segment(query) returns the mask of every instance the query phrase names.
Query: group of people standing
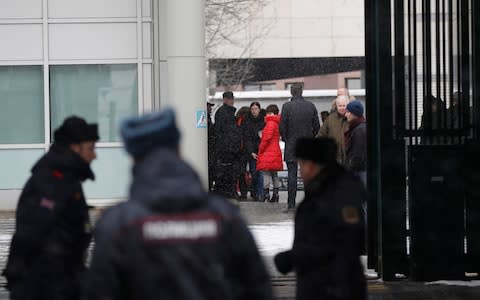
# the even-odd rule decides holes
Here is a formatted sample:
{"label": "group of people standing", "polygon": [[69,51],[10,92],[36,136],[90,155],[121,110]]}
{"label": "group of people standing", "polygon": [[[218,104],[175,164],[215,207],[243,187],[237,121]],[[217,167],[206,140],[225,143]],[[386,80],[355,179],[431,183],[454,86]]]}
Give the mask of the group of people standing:
{"label": "group of people standing", "polygon": [[337,91],[337,97],[333,103],[331,112],[324,122],[316,137],[329,137],[335,140],[338,146],[337,161],[360,178],[366,186],[367,150],[366,120],[364,114],[364,108],[361,102],[350,96],[347,89],[342,88]]}
{"label": "group of people standing", "polygon": [[[9,251],[8,260],[3,273],[12,300],[155,299],[161,297],[171,299],[274,299],[270,277],[253,237],[237,207],[222,197],[209,193],[203,186],[199,176],[180,154],[180,132],[173,109],[166,109],[161,112],[132,117],[123,121],[120,130],[125,149],[133,161],[132,180],[127,201],[103,211],[93,230],[82,185],[85,180],[95,178],[90,165],[96,158],[95,144],[99,139],[98,126],[75,116],[68,118],[54,132],[54,142],[48,152],[36,163],[19,199],[16,215],[16,226]],[[361,205],[367,197],[362,182],[338,162],[338,142],[328,137],[314,138],[320,126],[317,112],[313,104],[302,98],[302,86],[294,85],[291,90],[293,100],[283,105],[281,118],[277,105],[267,106],[264,118],[257,103],[250,106],[251,117],[237,123],[232,93],[224,94],[224,104],[217,113],[214,129],[217,150],[214,154],[223,176],[215,178],[216,188],[226,193],[234,192],[232,184],[235,180],[232,164],[242,149],[249,149],[249,163],[262,174],[264,191],[273,180],[274,198],[278,180],[274,172],[282,167],[279,139],[285,140],[285,159],[289,170],[289,180],[296,179],[298,167],[305,184],[305,197],[295,213],[295,236],[292,249],[275,255],[274,264],[281,273],[296,272],[297,286],[296,297],[300,300],[321,299],[366,300],[367,290],[359,257],[364,249],[364,217]],[[352,141],[356,140],[356,131],[363,122],[361,106],[350,102],[345,113],[349,128],[345,133],[347,161],[356,164],[356,159],[348,159]],[[93,237],[95,244],[88,271],[85,264],[89,245]],[[242,138],[242,129],[250,131],[251,143]],[[342,112],[340,100],[336,110]],[[289,185],[289,207],[293,207],[291,202]]]}
{"label": "group of people standing", "polygon": [[[278,194],[280,183],[277,172],[283,170],[282,154],[279,144],[280,140],[285,141],[284,158],[288,171],[288,209],[294,209],[298,182],[298,167],[293,149],[299,137],[329,137],[335,140],[338,147],[337,158],[338,162],[357,175],[366,185],[366,123],[363,104],[349,95],[348,88],[339,88],[330,113],[322,112],[322,125],[321,127],[316,106],[303,98],[303,88],[301,84],[293,84],[291,88],[292,99],[282,106],[281,115],[277,105],[270,105],[263,110],[259,102],[252,102],[249,107],[242,107],[235,115],[234,96],[232,92],[223,92],[223,104],[215,113],[215,124],[211,120],[211,109],[209,113],[209,164],[210,190],[231,198],[246,200],[248,192],[254,201],[263,201],[278,202]],[[270,198],[270,187],[273,193]],[[209,109],[214,105],[209,103]]]}
{"label": "group of people standing", "polygon": [[[279,143],[280,139],[279,127],[280,121],[279,108],[273,104],[262,109],[260,103],[252,102],[249,107],[243,107],[235,114],[233,92],[224,92],[223,97],[223,104],[217,111],[215,115],[215,123],[211,122],[211,111],[209,115],[209,154],[211,155],[209,163],[209,178],[210,190],[227,197],[242,200],[246,200],[249,191],[252,199],[256,201],[278,202],[280,183],[277,172],[283,170],[282,156]],[[272,187],[272,193],[270,197],[270,187]]]}

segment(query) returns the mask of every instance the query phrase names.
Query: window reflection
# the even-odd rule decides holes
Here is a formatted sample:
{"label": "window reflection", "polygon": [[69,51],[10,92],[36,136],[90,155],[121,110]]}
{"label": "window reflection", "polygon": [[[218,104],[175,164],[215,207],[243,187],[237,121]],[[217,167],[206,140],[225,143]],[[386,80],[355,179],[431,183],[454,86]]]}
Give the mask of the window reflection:
{"label": "window reflection", "polygon": [[125,117],[137,114],[138,110],[138,101],[137,66],[133,64],[125,65],[62,65],[50,67],[51,128],[53,129],[60,125],[64,118],[73,114],[86,118],[90,122],[98,122],[101,141],[106,142],[116,142],[120,140],[118,132],[119,122]]}
{"label": "window reflection", "polygon": [[1,107],[0,114],[0,144],[19,144],[44,143],[44,127],[43,74],[41,66],[0,66],[0,103]]}

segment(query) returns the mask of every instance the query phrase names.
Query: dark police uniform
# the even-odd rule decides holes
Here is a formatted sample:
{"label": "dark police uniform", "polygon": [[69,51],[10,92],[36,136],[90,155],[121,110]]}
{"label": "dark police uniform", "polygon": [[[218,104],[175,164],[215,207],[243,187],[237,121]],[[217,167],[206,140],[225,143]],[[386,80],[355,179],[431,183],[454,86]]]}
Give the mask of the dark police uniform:
{"label": "dark police uniform", "polygon": [[97,224],[95,232],[95,247],[89,274],[86,298],[107,300],[112,299],[203,299],[207,300],[223,299],[273,299],[269,277],[254,241],[237,209],[223,198],[213,198],[207,194],[197,174],[177,153],[178,137],[173,111],[168,110],[164,113],[153,114],[133,120],[130,128],[122,131],[127,150],[135,159],[133,170],[133,180],[128,201],[105,212]]}
{"label": "dark police uniform", "polygon": [[[310,182],[305,187],[305,200],[298,206],[295,218],[295,235],[293,247],[290,251],[282,252],[275,257],[275,263],[280,272],[285,273],[295,270],[297,277],[297,299],[360,300],[366,300],[366,283],[360,257],[364,249],[364,220],[361,205],[366,198],[366,193],[362,184],[358,179],[349,173],[335,161],[336,151],[336,145],[331,152],[330,162],[324,165],[324,169]],[[333,140],[329,139],[334,146]],[[315,152],[314,146],[312,152]]]}
{"label": "dark police uniform", "polygon": [[33,168],[31,177],[27,182],[20,197],[16,213],[16,230],[12,240],[8,262],[3,274],[7,278],[11,299],[79,299],[81,276],[85,269],[84,258],[91,236],[88,209],[81,186],[82,181],[95,178],[88,163],[66,146],[54,144],[49,151],[36,164]]}
{"label": "dark police uniform", "polygon": [[241,146],[241,134],[240,129],[237,125],[235,115],[236,108],[225,104],[223,104],[217,111],[215,115],[215,124],[214,128],[215,140],[215,146],[216,172],[215,192],[224,196],[232,198],[236,198],[235,183],[235,162],[239,159],[239,155]]}

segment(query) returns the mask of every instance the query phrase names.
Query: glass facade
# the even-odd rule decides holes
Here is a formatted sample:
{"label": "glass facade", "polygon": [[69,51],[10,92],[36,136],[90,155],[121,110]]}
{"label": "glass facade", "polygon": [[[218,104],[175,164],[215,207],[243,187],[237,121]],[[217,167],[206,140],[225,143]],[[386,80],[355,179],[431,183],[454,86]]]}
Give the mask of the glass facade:
{"label": "glass facade", "polygon": [[44,109],[43,74],[42,66],[0,66],[0,144],[31,144],[44,143]]}
{"label": "glass facade", "polygon": [[[121,146],[103,146],[102,143],[113,143],[120,142],[119,125],[124,118],[138,114],[139,109],[137,64],[88,64],[86,65],[49,65],[49,113],[45,116],[43,66],[0,66],[0,127],[0,144],[12,144],[12,149],[0,149],[0,163],[2,167],[0,174],[0,189],[21,189],[29,176],[32,166],[45,152],[53,138],[53,132],[67,116],[76,115],[84,118],[89,122],[99,123],[99,132],[101,139],[97,147],[98,159],[91,164],[98,180],[85,184],[85,192],[89,199],[120,199],[126,197],[130,175],[130,160]],[[51,139],[45,137],[45,121],[48,117],[50,119]],[[17,148],[20,143],[22,148]]]}
{"label": "glass facade", "polygon": [[50,89],[51,123],[52,131],[60,125],[67,116],[76,115],[84,118],[89,122],[95,122],[99,124],[100,142],[118,142],[120,138],[118,133],[119,123],[124,118],[138,113],[137,66],[132,64],[124,65],[58,65],[50,67]]}
{"label": "glass facade", "polygon": [[153,79],[159,71],[154,68],[153,29],[153,2],[149,0],[103,0],[99,1],[51,0],[47,1],[29,0],[10,0],[0,4],[0,40],[7,41],[0,48],[0,159],[0,203],[13,202],[25,183],[35,162],[48,150],[53,140],[53,132],[67,116],[76,115],[84,118],[89,122],[98,123],[101,140],[97,144],[98,159],[91,164],[97,179],[84,185],[86,194],[91,204],[96,205],[104,200],[117,200],[126,198],[130,176],[130,160],[123,149],[119,134],[119,123],[126,117],[153,110],[155,95],[159,93],[159,85]]}
{"label": "glass facade", "polygon": [[120,199],[125,197],[128,193],[131,172],[130,170],[131,166],[130,159],[124,149],[120,147],[116,147],[114,148],[97,148],[97,159],[92,164],[92,169],[95,175],[96,179],[95,181],[87,181],[84,185],[86,197],[90,199]]}
{"label": "glass facade", "polygon": [[34,164],[44,153],[44,149],[0,149],[0,164],[2,167],[0,171],[0,189],[21,189],[30,175],[30,171]]}

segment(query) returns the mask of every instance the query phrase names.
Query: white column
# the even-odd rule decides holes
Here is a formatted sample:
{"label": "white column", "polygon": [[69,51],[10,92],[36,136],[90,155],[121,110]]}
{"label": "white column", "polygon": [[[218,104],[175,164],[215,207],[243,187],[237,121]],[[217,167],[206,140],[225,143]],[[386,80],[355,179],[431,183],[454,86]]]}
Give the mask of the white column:
{"label": "white column", "polygon": [[[177,121],[182,133],[181,146],[182,155],[196,170],[202,178],[206,187],[208,180],[207,143],[207,128],[198,128],[196,115],[206,110],[206,82],[204,14],[204,0],[164,0],[164,5],[160,5],[160,10],[163,6],[164,11],[160,13],[160,17],[164,17],[166,22],[159,22],[166,25],[166,31],[163,31],[164,35],[160,34],[160,44],[160,48],[166,49],[165,54],[167,63],[166,72],[161,70],[166,66],[160,66],[160,74],[167,74],[167,90],[159,93],[168,96],[160,99],[160,107],[168,105],[174,108],[177,113]],[[160,76],[160,82],[165,79]]]}

